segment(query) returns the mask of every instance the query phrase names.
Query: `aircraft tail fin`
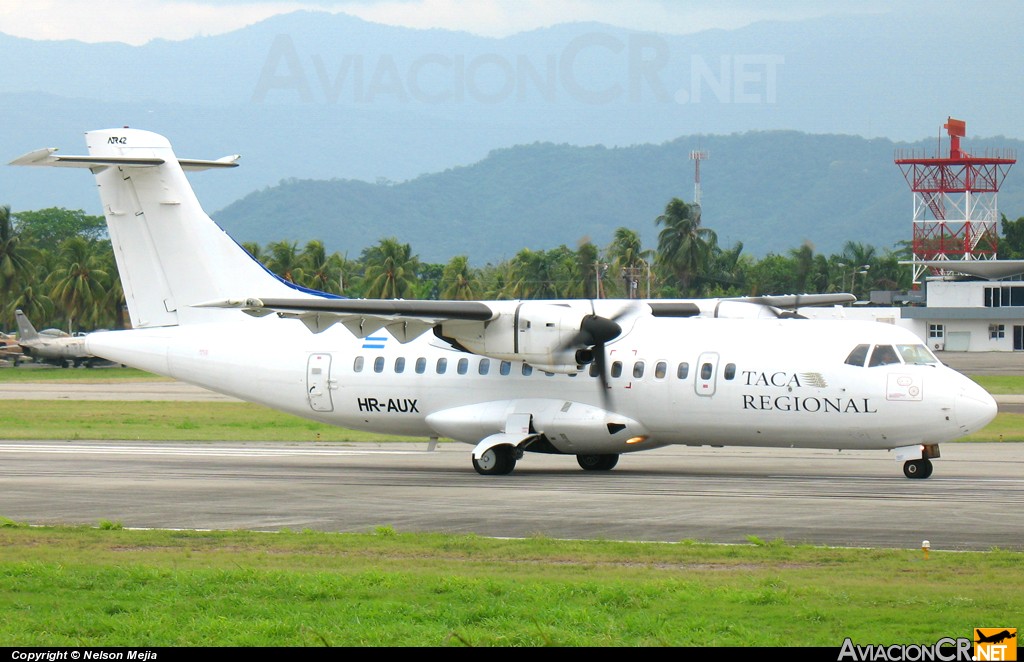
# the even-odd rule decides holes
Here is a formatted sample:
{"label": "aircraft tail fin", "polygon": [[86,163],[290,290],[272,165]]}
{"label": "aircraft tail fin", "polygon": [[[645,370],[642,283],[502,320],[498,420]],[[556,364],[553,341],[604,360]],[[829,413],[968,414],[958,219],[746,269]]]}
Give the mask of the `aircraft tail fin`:
{"label": "aircraft tail fin", "polygon": [[15,160],[11,164],[89,168],[95,175],[132,324],[136,328],[167,326],[217,320],[229,311],[192,307],[195,303],[252,296],[314,297],[316,293],[293,286],[276,277],[222,230],[203,210],[183,171],[237,166],[237,155],[213,161],[177,159],[167,138],[151,132],[124,128],[86,132],[89,156],[62,156],[53,149],[37,150]]}
{"label": "aircraft tail fin", "polygon": [[16,320],[18,328],[18,338],[20,342],[36,340],[39,337],[37,331],[24,313],[19,308],[15,312]]}

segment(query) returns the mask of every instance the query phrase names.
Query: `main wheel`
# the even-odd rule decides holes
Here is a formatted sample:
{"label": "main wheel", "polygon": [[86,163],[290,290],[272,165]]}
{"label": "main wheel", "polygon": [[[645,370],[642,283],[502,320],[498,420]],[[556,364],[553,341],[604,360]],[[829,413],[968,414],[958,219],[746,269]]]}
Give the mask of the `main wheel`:
{"label": "main wheel", "polygon": [[483,453],[479,460],[473,456],[472,462],[475,470],[482,475],[506,475],[510,473],[514,470],[516,463],[516,455],[514,447],[507,445],[500,445],[489,449]]}
{"label": "main wheel", "polygon": [[616,454],[605,454],[603,455],[577,455],[577,460],[580,467],[585,470],[590,471],[608,471],[615,467],[620,456]]}
{"label": "main wheel", "polygon": [[920,459],[906,461],[903,468],[905,477],[915,479],[927,479],[932,474],[933,466],[929,459]]}

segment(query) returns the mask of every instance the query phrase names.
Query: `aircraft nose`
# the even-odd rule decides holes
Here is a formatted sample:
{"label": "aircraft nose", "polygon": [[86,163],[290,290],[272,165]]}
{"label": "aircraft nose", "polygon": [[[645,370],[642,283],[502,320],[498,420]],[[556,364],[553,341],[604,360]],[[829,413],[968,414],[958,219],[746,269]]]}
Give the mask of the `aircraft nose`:
{"label": "aircraft nose", "polygon": [[986,391],[975,383],[971,382],[962,389],[955,402],[955,412],[957,422],[966,433],[975,432],[989,424],[996,416],[998,408],[994,398]]}

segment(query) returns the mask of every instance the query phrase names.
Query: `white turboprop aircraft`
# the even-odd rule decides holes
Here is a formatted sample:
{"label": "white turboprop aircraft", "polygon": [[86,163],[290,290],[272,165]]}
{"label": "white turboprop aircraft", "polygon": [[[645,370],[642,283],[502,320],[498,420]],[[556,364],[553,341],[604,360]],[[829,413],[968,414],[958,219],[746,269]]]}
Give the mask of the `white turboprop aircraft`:
{"label": "white turboprop aircraft", "polygon": [[204,213],[183,171],[235,166],[237,156],[210,161],[178,159],[164,136],[126,128],[87,132],[88,156],[64,156],[49,148],[26,154],[12,164],[84,167],[95,173],[134,329],[89,334],[86,347],[92,354],[318,421],[372,431],[437,438],[442,436],[473,444],[472,464],[480,474],[509,474],[526,451],[574,455],[584,470],[610,470],[620,455],[674,444],[890,450],[910,478],[928,478],[941,443],[979,430],[992,420],[998,408],[990,395],[968,378],[941,364],[912,332],[883,323],[809,320],[781,308],[853,300],[847,295],[672,301],[573,300],[468,302],[346,299],[300,288],[269,273]]}

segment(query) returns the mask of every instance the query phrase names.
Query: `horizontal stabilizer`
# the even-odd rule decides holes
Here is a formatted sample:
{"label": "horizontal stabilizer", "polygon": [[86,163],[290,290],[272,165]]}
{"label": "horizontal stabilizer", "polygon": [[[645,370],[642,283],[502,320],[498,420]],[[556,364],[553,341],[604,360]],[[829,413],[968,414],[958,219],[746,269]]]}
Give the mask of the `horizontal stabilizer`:
{"label": "horizontal stabilizer", "polygon": [[[101,168],[113,166],[124,167],[153,167],[163,165],[166,160],[156,157],[104,155],[96,156],[57,155],[57,148],[45,148],[30,152],[10,162],[10,165],[23,166],[40,166],[94,168]],[[215,160],[179,159],[178,161],[184,171],[198,171],[213,168],[237,167],[240,155],[232,155]]]}

